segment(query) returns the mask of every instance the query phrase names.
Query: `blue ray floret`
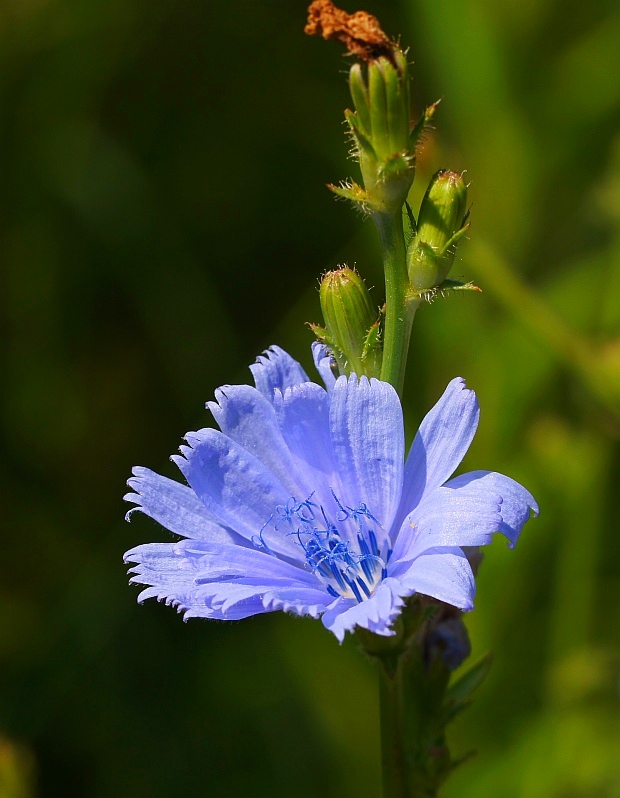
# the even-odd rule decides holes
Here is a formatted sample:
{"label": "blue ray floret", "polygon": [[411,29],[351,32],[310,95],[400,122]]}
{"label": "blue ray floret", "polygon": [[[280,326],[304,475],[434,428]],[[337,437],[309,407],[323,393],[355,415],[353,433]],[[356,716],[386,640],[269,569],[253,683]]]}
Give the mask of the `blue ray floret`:
{"label": "blue ray floret", "polygon": [[333,378],[325,348],[315,343],[313,356],[326,387],[311,382],[299,364],[282,350],[274,346],[251,367],[256,386],[223,386],[208,407],[220,428],[188,433],[175,461],[187,481],[187,486],[143,468],[134,468],[127,500],[135,504],[127,516],[139,510],[182,538],[177,542],[143,544],[125,553],[125,562],[133,563],[131,581],[146,586],[138,600],[155,597],[178,608],[186,616],[231,620],[277,610],[319,618],[340,640],[356,626],[387,636],[407,597],[419,592],[466,611],[472,609],[476,583],[462,547],[487,545],[496,531],[505,535],[513,547],[530,512],[539,513],[531,493],[509,477],[490,471],[474,471],[451,479],[474,437],[480,413],[475,395],[460,378],[452,380],[441,398],[422,422],[406,459],[402,410],[398,395],[388,383],[356,376]]}

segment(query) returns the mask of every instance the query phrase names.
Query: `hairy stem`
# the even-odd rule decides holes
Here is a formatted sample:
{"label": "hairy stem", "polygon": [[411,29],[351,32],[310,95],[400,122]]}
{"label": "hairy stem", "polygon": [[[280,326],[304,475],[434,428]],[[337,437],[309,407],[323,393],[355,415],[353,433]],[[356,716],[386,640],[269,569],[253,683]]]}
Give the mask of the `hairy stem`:
{"label": "hairy stem", "polygon": [[408,298],[408,280],[402,210],[392,213],[379,213],[372,215],[379,233],[385,275],[386,295],[385,320],[381,379],[392,384],[402,397],[412,323],[419,301]]}

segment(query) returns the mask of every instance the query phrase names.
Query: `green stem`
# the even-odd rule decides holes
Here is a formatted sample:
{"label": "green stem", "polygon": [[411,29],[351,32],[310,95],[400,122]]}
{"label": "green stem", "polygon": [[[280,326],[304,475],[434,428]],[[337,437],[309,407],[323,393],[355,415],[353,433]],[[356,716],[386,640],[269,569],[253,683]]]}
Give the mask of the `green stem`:
{"label": "green stem", "polygon": [[450,756],[445,744],[441,714],[449,672],[441,662],[435,662],[427,669],[424,664],[421,647],[415,644],[410,650],[398,658],[395,667],[387,667],[383,662],[380,668],[380,706],[382,753],[383,798],[434,798],[450,767]]}
{"label": "green stem", "polygon": [[382,666],[380,672],[380,714],[382,757],[383,798],[409,798],[409,772],[405,750],[402,713],[403,705],[401,691],[401,675],[399,667],[394,674],[388,674]]}
{"label": "green stem", "polygon": [[412,301],[408,296],[408,280],[405,243],[401,209],[393,213],[378,213],[373,215],[373,219],[378,229],[383,258],[386,290],[386,300],[383,355],[381,379],[392,384],[402,397],[412,322],[420,300]]}

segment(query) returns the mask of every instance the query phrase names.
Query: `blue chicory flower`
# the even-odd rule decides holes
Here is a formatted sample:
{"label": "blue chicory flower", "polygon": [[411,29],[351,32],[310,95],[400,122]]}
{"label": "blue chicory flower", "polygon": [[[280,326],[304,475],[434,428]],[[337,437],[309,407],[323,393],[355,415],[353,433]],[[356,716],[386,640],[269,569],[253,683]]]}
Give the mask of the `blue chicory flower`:
{"label": "blue chicory flower", "polygon": [[326,389],[310,381],[299,364],[280,348],[274,346],[251,367],[256,387],[246,385],[222,386],[208,406],[221,431],[209,428],[188,433],[176,461],[189,487],[142,468],[134,469],[127,500],[137,505],[127,515],[140,510],[183,539],[177,542],[142,544],[126,553],[132,582],[147,585],[137,599],[155,597],[178,608],[188,618],[236,619],[277,610],[318,618],[341,641],[356,625],[387,636],[407,597],[419,592],[466,611],[472,609],[476,583],[462,547],[489,544],[494,532],[502,532],[513,547],[536,502],[528,491],[513,480],[495,472],[475,471],[450,479],[473,439],[480,414],[476,397],[460,378],[454,379],[421,425],[405,461],[402,407],[393,386],[376,379],[332,376],[328,351],[317,343],[312,350]]}

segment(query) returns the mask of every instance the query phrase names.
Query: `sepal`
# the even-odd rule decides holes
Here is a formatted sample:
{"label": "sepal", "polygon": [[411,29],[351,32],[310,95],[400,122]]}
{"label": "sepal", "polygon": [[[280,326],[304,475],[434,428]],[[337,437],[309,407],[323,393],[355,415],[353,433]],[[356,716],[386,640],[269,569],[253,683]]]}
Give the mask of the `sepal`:
{"label": "sepal", "polygon": [[431,122],[438,107],[441,101],[441,98],[434,103],[426,108],[422,116],[413,128],[410,134],[410,149],[416,151],[420,144],[422,143],[425,131],[431,126]]}
{"label": "sepal", "polygon": [[350,201],[355,205],[357,209],[364,213],[370,213],[372,202],[367,192],[358,184],[354,180],[349,180],[338,185],[328,184],[327,188],[338,197],[346,199]]}
{"label": "sepal", "polygon": [[445,298],[456,292],[470,291],[479,292],[483,290],[472,282],[465,282],[449,279],[445,279],[441,284],[429,289],[421,289],[416,292],[412,292],[413,297],[430,303],[434,302],[437,298]]}

